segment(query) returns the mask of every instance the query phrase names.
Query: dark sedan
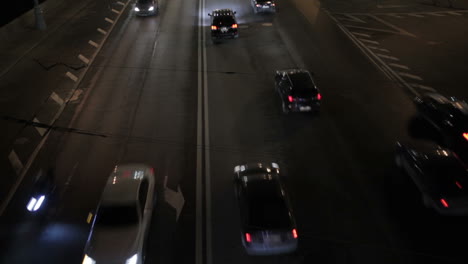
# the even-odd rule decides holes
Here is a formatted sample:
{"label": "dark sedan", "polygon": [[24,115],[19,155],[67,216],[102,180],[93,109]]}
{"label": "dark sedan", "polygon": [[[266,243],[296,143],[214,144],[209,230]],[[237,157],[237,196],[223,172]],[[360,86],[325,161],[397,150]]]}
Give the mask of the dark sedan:
{"label": "dark sedan", "polygon": [[280,181],[279,166],[275,163],[255,163],[251,164],[239,165],[234,168],[236,187],[236,193],[239,203],[241,219],[241,240],[248,254],[253,255],[271,255],[288,253],[296,251],[298,235],[294,217],[286,195],[285,189]]}
{"label": "dark sedan", "polygon": [[396,147],[396,164],[412,178],[422,195],[422,199],[425,206],[429,208],[434,208],[439,214],[468,214],[468,176],[467,169],[463,163],[454,152],[436,145],[430,144],[421,144],[417,147],[410,147],[397,142]]}

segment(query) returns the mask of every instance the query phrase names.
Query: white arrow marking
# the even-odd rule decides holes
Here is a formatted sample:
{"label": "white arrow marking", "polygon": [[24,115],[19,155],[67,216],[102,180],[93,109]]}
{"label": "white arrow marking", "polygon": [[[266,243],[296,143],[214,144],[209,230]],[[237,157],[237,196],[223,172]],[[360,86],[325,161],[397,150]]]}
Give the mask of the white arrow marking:
{"label": "white arrow marking", "polygon": [[164,184],[164,193],[165,201],[174,208],[176,209],[176,221],[178,221],[178,219],[184,205],[185,201],[179,185],[178,184],[177,191],[177,192],[167,187],[167,181],[168,177],[166,176],[165,175]]}

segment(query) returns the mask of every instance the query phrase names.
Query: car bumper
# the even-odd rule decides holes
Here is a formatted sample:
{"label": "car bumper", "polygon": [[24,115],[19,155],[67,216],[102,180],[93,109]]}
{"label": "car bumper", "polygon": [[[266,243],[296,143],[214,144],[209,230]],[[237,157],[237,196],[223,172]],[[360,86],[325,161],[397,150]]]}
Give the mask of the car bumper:
{"label": "car bumper", "polygon": [[229,39],[236,38],[238,37],[238,33],[230,33],[222,34],[216,33],[211,35],[212,39]]}
{"label": "car bumper", "polygon": [[318,103],[310,103],[306,104],[296,103],[292,103],[288,105],[289,110],[293,112],[307,112],[318,111],[320,108],[320,103],[316,102]]}
{"label": "car bumper", "polygon": [[263,13],[261,12],[268,13],[274,13],[276,12],[276,8],[271,6],[267,7],[263,7],[263,6],[261,7],[254,7],[255,11],[258,13]]}
{"label": "car bumper", "polygon": [[253,243],[249,243],[249,245],[244,244],[246,251],[249,255],[270,255],[285,254],[294,252],[297,248],[298,244],[296,238],[295,240],[291,240],[284,243],[272,245],[271,244]]}
{"label": "car bumper", "polygon": [[156,14],[156,10],[150,11],[140,11],[142,10],[136,12],[137,17],[138,16],[152,16]]}

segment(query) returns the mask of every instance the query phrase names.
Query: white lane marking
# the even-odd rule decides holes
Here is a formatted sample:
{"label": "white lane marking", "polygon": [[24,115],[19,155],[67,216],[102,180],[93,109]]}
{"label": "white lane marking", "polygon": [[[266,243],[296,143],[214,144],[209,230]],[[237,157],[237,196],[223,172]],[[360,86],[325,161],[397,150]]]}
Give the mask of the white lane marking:
{"label": "white lane marking", "polygon": [[203,225],[202,219],[203,215],[202,213],[203,207],[202,182],[203,170],[202,172],[203,139],[202,135],[203,129],[203,117],[202,113],[203,93],[202,87],[203,83],[202,76],[202,46],[206,45],[202,41],[204,33],[203,22],[204,7],[203,0],[199,0],[199,5],[198,48],[198,78],[197,113],[197,150],[196,159],[197,157],[196,165],[196,216],[195,231],[196,229],[195,238],[195,250],[196,255],[195,264],[203,264],[203,233],[202,235]]}
{"label": "white lane marking", "polygon": [[409,70],[411,69],[407,66],[399,64],[393,63],[389,63],[387,64],[393,67],[399,68],[402,69]]}
{"label": "white lane marking", "polygon": [[383,32],[387,33],[396,34],[407,35],[405,34],[400,33],[402,32],[396,31],[383,29],[375,28],[364,27],[352,25],[346,24],[345,27],[352,28],[360,29],[370,31]]}
{"label": "white lane marking", "polygon": [[57,104],[62,105],[63,105],[64,102],[62,98],[61,98],[54,92],[52,92],[50,96],[50,98],[56,102]]}
{"label": "white lane marking", "polygon": [[397,14],[391,13],[389,14],[385,14],[388,16],[399,18],[403,18],[403,16]]}
{"label": "white lane marking", "polygon": [[386,49],[381,48],[373,46],[366,46],[371,49],[380,51],[389,53],[390,51]]}
{"label": "white lane marking", "polygon": [[176,210],[176,221],[177,223],[180,214],[184,206],[185,200],[182,192],[180,188],[180,185],[177,186],[177,191],[172,190],[171,188],[167,187],[167,184],[168,176],[165,176],[163,187],[164,187],[164,198],[167,203]]}
{"label": "white lane marking", "polygon": [[356,32],[350,32],[354,35],[364,37],[370,38],[371,36],[367,34]]}
{"label": "white lane marking", "polygon": [[115,9],[111,9],[111,11],[117,14],[121,14],[119,13],[121,12]]}
{"label": "white lane marking", "polygon": [[123,2],[119,1],[117,1],[117,4],[121,5],[125,5]]}
{"label": "white lane marking", "polygon": [[411,74],[404,72],[398,72],[399,75],[405,77],[421,81],[423,80],[422,78],[416,75]]}
{"label": "white lane marking", "polygon": [[395,30],[401,34],[404,35],[410,36],[416,38],[416,36],[403,29],[396,26],[382,19],[381,19],[374,15],[369,15],[369,16],[383,24]]}
{"label": "white lane marking", "polygon": [[377,45],[379,45],[379,42],[366,39],[358,38],[359,40],[363,42],[372,44]]}
{"label": "white lane marking", "polygon": [[345,15],[348,19],[347,20],[355,22],[366,23],[366,22],[359,18],[353,15],[348,14],[344,14],[344,17]]}
{"label": "white lane marking", "polygon": [[68,77],[75,82],[79,81],[78,80],[78,77],[71,73],[72,72],[67,72],[66,75]]}
{"label": "white lane marking", "polygon": [[95,42],[91,40],[89,40],[88,43],[89,44],[97,48],[100,46]]}
{"label": "white lane marking", "polygon": [[[30,156],[22,171],[17,180],[13,186],[10,190],[6,198],[2,202],[0,209],[0,217],[4,212],[25,176],[33,162],[34,162],[38,154],[49,137],[50,133],[47,133],[41,140]],[[52,119],[51,124],[54,124],[64,110],[66,105],[66,104],[61,105],[59,110]],[[71,92],[65,100],[67,103],[73,95],[75,91],[71,91]],[[90,61],[93,61],[95,57],[100,51],[101,47],[100,46]],[[87,67],[84,71],[83,76],[86,75],[89,68]],[[124,9],[127,7],[129,2],[127,2],[123,8]],[[115,24],[112,24],[110,30],[111,32]],[[103,42],[104,43],[108,36],[105,36]],[[120,13],[119,15],[116,20],[120,19]]]}
{"label": "white lane marking", "polygon": [[265,26],[271,26],[274,24],[270,23],[263,23],[260,25]]}
{"label": "white lane marking", "polygon": [[427,86],[419,84],[413,83],[408,84],[412,86],[412,87],[421,89],[435,92],[436,90],[434,88]]}
{"label": "white lane marking", "polygon": [[382,58],[388,59],[392,60],[399,61],[399,59],[395,57],[387,55],[381,54],[376,53],[376,55]]}
{"label": "white lane marking", "polygon": [[462,14],[455,12],[445,12],[448,14],[460,16],[464,16]]}
{"label": "white lane marking", "polygon": [[86,58],[86,57],[81,54],[80,55],[79,53],[78,58],[86,64],[89,64],[90,60]]}
{"label": "white lane marking", "polygon": [[114,24],[114,20],[110,19],[106,17],[105,20],[106,21],[112,24],[113,22]]}
{"label": "white lane marking", "polygon": [[397,8],[406,7],[409,5],[377,5],[377,8]]}
{"label": "white lane marking", "polygon": [[[37,127],[37,126],[35,127],[38,132],[41,136],[42,137],[47,131],[47,129],[41,127]],[[34,117],[33,122],[37,123],[41,123],[36,117],[35,119]]]}
{"label": "white lane marking", "polygon": [[11,164],[17,175],[20,175],[23,168],[23,165],[19,158],[14,150],[13,150],[9,153],[8,157]]}
{"label": "white lane marking", "polygon": [[410,13],[406,15],[419,18],[421,18],[425,17],[425,16],[418,14],[412,13]]}
{"label": "white lane marking", "polygon": [[435,13],[430,12],[426,13],[426,14],[434,16],[442,17],[446,15],[444,15],[439,13]]}
{"label": "white lane marking", "polygon": [[104,35],[108,34],[107,33],[106,31],[100,28],[97,28],[97,31]]}
{"label": "white lane marking", "polygon": [[241,29],[245,29],[249,27],[250,26],[243,24],[245,25],[239,25],[238,27]]}

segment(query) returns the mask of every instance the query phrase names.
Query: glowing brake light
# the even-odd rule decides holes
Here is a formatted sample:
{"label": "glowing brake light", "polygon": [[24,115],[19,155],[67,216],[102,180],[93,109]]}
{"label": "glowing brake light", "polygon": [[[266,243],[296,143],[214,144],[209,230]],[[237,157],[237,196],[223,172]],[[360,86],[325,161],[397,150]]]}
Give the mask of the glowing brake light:
{"label": "glowing brake light", "polygon": [[251,235],[249,233],[245,233],[245,237],[247,242],[250,243],[251,241]]}
{"label": "glowing brake light", "polygon": [[457,181],[455,182],[458,188],[461,189],[463,188],[461,184]]}
{"label": "glowing brake light", "polygon": [[464,132],[466,133],[463,133],[463,137],[468,141],[468,132]]}
{"label": "glowing brake light", "polygon": [[232,28],[238,28],[238,24],[234,24],[233,23]]}
{"label": "glowing brake light", "polygon": [[217,30],[217,26],[213,25],[211,26],[211,30]]}
{"label": "glowing brake light", "polygon": [[444,207],[448,208],[449,206],[447,202],[446,203],[445,199],[441,198],[443,199],[440,199],[440,201]]}
{"label": "glowing brake light", "polygon": [[292,229],[292,234],[294,238],[297,238],[298,237],[297,230],[296,229]]}
{"label": "glowing brake light", "polygon": [[288,96],[288,100],[289,102],[293,102],[294,100],[295,99],[291,96]]}
{"label": "glowing brake light", "polygon": [[320,93],[318,93],[317,96],[317,100],[321,100],[322,97]]}

